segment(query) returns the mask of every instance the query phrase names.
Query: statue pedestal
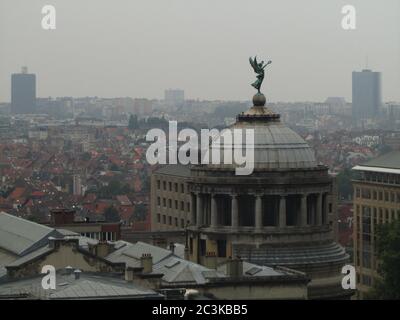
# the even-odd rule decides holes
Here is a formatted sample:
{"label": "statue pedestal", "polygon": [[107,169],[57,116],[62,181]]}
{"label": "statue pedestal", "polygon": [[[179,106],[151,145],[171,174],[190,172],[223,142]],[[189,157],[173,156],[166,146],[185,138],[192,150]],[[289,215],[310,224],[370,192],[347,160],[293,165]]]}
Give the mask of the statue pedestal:
{"label": "statue pedestal", "polygon": [[266,100],[265,95],[259,92],[253,96],[253,106],[260,107],[261,107],[265,106]]}

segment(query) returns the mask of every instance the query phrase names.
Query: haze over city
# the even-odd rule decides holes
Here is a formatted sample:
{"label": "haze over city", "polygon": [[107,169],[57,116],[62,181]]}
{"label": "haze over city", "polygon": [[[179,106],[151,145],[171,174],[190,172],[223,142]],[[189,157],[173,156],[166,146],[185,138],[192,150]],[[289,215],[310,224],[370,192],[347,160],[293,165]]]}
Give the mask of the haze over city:
{"label": "haze over city", "polygon": [[351,72],[367,67],[382,73],[382,101],[400,101],[400,5],[398,1],[351,0],[357,11],[357,29],[345,31],[341,26],[342,14],[341,9],[348,1],[321,1],[317,0],[289,1],[176,0],[166,1],[76,1],[50,1],[57,11],[57,29],[48,31],[41,29],[41,9],[48,1],[2,0],[0,4],[0,40],[1,44],[0,75],[0,102],[10,102],[10,74],[20,71],[21,66],[26,65],[38,78],[37,96],[41,97],[54,96],[81,96],[162,98],[165,88],[184,88],[188,99],[249,100],[253,93],[253,75],[249,68],[248,57],[255,55],[274,62],[267,69],[264,91],[269,101],[323,101],[329,96],[342,96],[351,102]]}

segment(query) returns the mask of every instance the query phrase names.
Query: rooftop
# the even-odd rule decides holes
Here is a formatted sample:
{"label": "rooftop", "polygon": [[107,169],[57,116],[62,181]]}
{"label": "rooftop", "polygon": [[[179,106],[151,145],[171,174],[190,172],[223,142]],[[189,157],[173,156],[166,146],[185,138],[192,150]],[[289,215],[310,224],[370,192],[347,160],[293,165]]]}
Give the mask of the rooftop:
{"label": "rooftop", "polygon": [[97,273],[81,272],[79,279],[75,279],[75,274],[67,275],[62,269],[57,275],[56,289],[43,289],[41,284],[43,276],[41,275],[35,277],[16,280],[4,283],[0,287],[0,298],[31,298],[57,300],[98,299],[162,299],[161,295],[150,289],[141,287],[131,282],[127,282],[118,275]]}
{"label": "rooftop", "polygon": [[4,212],[0,212],[0,248],[4,249],[18,255],[22,255],[37,248],[43,241],[47,242],[48,237],[60,235],[58,231],[55,229],[39,224],[8,214]]}

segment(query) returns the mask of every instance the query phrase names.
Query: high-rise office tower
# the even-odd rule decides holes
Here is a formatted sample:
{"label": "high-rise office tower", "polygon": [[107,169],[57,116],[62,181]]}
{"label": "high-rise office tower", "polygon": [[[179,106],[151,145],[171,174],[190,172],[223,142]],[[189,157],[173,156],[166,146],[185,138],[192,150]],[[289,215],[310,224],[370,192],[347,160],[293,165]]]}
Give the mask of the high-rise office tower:
{"label": "high-rise office tower", "polygon": [[379,112],[379,108],[381,107],[381,76],[380,72],[375,72],[365,69],[360,72],[353,71],[352,76],[352,108],[353,120],[357,123],[363,120],[373,118],[377,116]]}
{"label": "high-rise office tower", "polygon": [[36,104],[36,78],[35,74],[28,74],[27,67],[22,67],[21,73],[16,74],[12,74],[11,81],[11,109],[13,113],[20,114],[25,114],[34,113]]}

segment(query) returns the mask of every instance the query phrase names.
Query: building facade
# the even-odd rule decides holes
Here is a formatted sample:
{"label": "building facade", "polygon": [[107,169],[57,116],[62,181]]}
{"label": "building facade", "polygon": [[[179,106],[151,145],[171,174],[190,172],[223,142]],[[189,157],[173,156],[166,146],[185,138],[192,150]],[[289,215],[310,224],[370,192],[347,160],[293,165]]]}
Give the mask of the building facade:
{"label": "building facade", "polygon": [[[245,261],[260,265],[289,267],[306,273],[311,279],[308,289],[308,297],[312,299],[335,298],[348,298],[352,293],[341,289],[341,269],[348,261],[349,257],[343,248],[334,241],[333,226],[336,216],[336,199],[333,179],[328,173],[328,168],[317,164],[313,151],[303,139],[280,121],[280,116],[265,108],[265,97],[255,96],[253,100],[254,106],[237,117],[237,122],[228,129],[254,129],[254,172],[247,176],[236,176],[235,165],[223,164],[195,165],[187,168],[184,178],[182,174],[175,177],[187,182],[190,207],[187,211],[190,224],[187,228],[186,244],[190,261],[206,265],[210,256],[215,257],[219,265],[231,257],[240,257]],[[158,172],[153,177],[152,184],[163,189],[162,180]],[[173,176],[174,169],[169,165],[160,170]],[[163,196],[156,200],[154,195],[151,201],[164,206]],[[163,222],[157,211],[152,211],[153,219]],[[166,202],[167,211],[170,205]]]}
{"label": "building facade", "polygon": [[188,190],[187,182],[190,176],[190,169],[188,166],[176,165],[169,165],[157,170],[151,175],[151,230],[154,231],[180,230],[184,230],[190,222],[191,199]]}
{"label": "building facade", "polygon": [[359,72],[354,71],[352,75],[352,107],[353,119],[355,123],[359,123],[366,119],[370,119],[375,118],[378,114],[382,103],[381,92],[381,76],[380,72],[374,72],[370,70],[366,69]]}
{"label": "building facade", "polygon": [[12,113],[19,114],[29,114],[35,112],[36,102],[36,78],[35,74],[28,74],[28,71],[26,67],[23,67],[21,73],[17,74],[12,74],[11,79],[11,109]]}
{"label": "building facade", "polygon": [[184,90],[178,89],[166,89],[164,95],[165,102],[169,105],[175,106],[178,105],[182,105],[184,102]]}
{"label": "building facade", "polygon": [[375,247],[377,226],[381,224],[388,223],[400,218],[400,151],[389,153],[353,168],[357,176],[353,182],[354,191],[353,228],[354,250],[354,263],[356,267],[357,279],[357,288],[359,297],[363,298],[366,292],[372,287],[379,276],[377,272],[378,262],[376,258],[376,251]]}

